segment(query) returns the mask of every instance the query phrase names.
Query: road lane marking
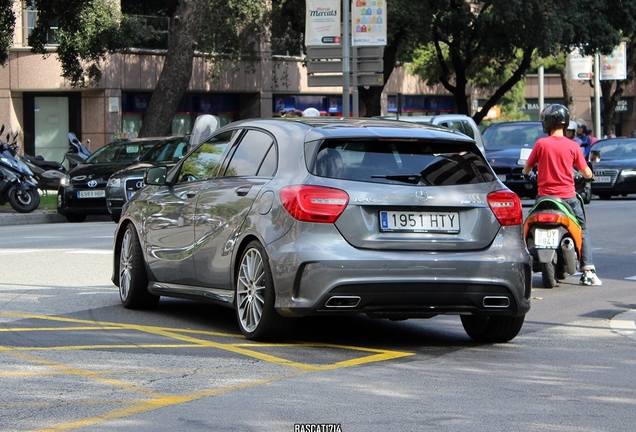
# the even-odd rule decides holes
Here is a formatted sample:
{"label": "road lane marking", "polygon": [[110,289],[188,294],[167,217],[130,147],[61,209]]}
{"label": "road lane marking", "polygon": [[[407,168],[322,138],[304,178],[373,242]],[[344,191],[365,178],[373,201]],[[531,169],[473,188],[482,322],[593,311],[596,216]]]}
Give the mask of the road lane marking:
{"label": "road lane marking", "polygon": [[636,340],[636,310],[630,310],[620,314],[616,316],[610,320],[610,326],[615,332],[630,338]]}
{"label": "road lane marking", "polygon": [[629,280],[636,281],[636,276],[629,276],[631,277],[627,277],[624,279]]}

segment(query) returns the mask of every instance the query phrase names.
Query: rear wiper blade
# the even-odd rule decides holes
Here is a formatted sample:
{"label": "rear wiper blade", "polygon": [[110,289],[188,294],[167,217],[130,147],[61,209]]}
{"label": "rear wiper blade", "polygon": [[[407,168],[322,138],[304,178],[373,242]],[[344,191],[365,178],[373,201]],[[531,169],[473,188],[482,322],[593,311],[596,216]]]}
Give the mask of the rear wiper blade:
{"label": "rear wiper blade", "polygon": [[389,180],[394,180],[412,184],[417,184],[421,182],[422,178],[421,174],[417,173],[411,174],[402,174],[380,175],[372,175],[371,178],[381,178]]}

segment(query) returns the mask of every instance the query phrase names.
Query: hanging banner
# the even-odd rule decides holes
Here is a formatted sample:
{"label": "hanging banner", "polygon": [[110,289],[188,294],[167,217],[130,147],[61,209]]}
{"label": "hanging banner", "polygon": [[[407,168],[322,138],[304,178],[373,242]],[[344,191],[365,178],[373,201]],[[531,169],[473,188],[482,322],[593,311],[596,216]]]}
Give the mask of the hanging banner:
{"label": "hanging banner", "polygon": [[611,55],[607,56],[602,55],[600,65],[600,80],[623,80],[627,79],[626,56],[626,43],[624,42],[614,49]]}
{"label": "hanging banner", "polygon": [[306,23],[305,38],[306,46],[314,46],[339,45],[341,41],[341,0],[306,0]]}
{"label": "hanging banner", "polygon": [[590,56],[583,56],[580,52],[578,48],[576,48],[568,55],[567,60],[568,78],[571,80],[587,80],[593,78],[593,58]]}
{"label": "hanging banner", "polygon": [[352,4],[351,8],[352,14],[352,46],[385,46],[387,43],[387,21],[386,23],[387,13],[386,0],[352,0]]}

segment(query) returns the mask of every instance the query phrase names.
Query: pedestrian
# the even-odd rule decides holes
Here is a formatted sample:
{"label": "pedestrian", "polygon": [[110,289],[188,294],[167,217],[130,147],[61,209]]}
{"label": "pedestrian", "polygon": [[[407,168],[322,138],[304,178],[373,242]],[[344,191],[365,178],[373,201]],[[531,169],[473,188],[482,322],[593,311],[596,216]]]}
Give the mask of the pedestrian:
{"label": "pedestrian", "polygon": [[590,151],[591,145],[590,138],[586,135],[587,127],[587,122],[583,119],[576,120],[577,126],[576,136],[581,140],[581,147],[583,150],[585,158],[588,159]]}
{"label": "pedestrian", "polygon": [[590,146],[592,146],[599,140],[593,134],[593,130],[588,128],[587,130],[586,128],[586,136],[589,138],[590,142]]}
{"label": "pedestrian", "polygon": [[573,177],[573,168],[577,167],[585,179],[593,179],[593,173],[589,167],[580,147],[573,142],[564,135],[564,130],[569,124],[569,109],[563,105],[553,104],[545,107],[540,116],[544,131],[550,136],[538,139],[526,162],[522,172],[526,176],[531,173],[536,163],[539,175],[537,179],[538,193],[537,199],[543,196],[551,196],[559,198],[570,206],[582,229],[582,243],[580,261],[580,267],[583,272],[580,281],[581,285],[601,286],[602,282],[598,277],[593,263],[591,239],[586,224],[586,218],[581,200],[576,195]]}
{"label": "pedestrian", "polygon": [[570,139],[574,141],[580,146],[581,146],[582,142],[580,138],[576,136],[577,123],[575,121],[571,120],[570,120],[567,127],[565,131],[565,136]]}

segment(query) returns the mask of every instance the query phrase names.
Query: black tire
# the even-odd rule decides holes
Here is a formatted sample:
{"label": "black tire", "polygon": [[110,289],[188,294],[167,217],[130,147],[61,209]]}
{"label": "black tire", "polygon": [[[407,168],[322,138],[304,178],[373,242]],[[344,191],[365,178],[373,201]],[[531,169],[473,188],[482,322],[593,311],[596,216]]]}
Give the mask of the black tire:
{"label": "black tire", "polygon": [[469,337],[478,342],[489,343],[502,343],[510,341],[517,336],[523,325],[525,316],[516,317],[506,316],[482,316],[462,315],[461,320],[463,327]]}
{"label": "black tire", "polygon": [[611,199],[611,196],[613,195],[604,193],[603,194],[599,194],[599,198],[603,200],[607,200]]}
{"label": "black tire", "polygon": [[65,216],[68,222],[75,223],[79,223],[85,221],[85,220],[87,216],[86,214],[72,213],[67,213],[69,214],[65,214]]}
{"label": "black tire", "polygon": [[273,279],[266,252],[260,243],[255,240],[248,244],[243,253],[236,271],[235,286],[235,306],[238,323],[241,331],[246,338],[254,341],[277,340],[285,337],[292,328],[295,320],[281,316],[274,308],[275,300],[275,293]]}
{"label": "black tire", "polygon": [[118,223],[121,217],[121,212],[113,212],[111,213],[110,214],[111,220],[116,223]]}
{"label": "black tire", "polygon": [[13,209],[20,213],[29,213],[37,209],[40,203],[40,195],[37,189],[24,189],[19,186],[12,189],[9,193],[9,203]]}
{"label": "black tire", "polygon": [[152,294],[147,290],[148,280],[145,269],[141,246],[135,229],[133,225],[129,224],[124,232],[121,242],[118,269],[118,282],[120,299],[123,306],[128,309],[151,309],[157,306],[160,296]]}
{"label": "black tire", "polygon": [[541,267],[542,281],[544,288],[554,288],[557,284],[555,263],[551,262],[552,263],[543,263]]}
{"label": "black tire", "polygon": [[591,186],[586,186],[584,190],[583,196],[582,194],[584,204],[590,204],[592,200],[592,193]]}

